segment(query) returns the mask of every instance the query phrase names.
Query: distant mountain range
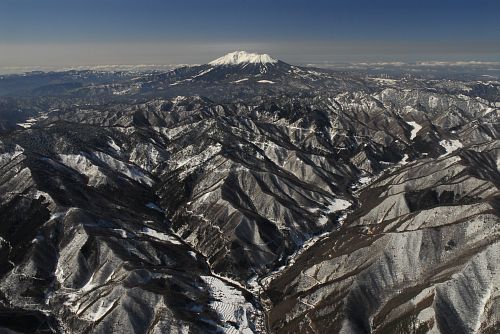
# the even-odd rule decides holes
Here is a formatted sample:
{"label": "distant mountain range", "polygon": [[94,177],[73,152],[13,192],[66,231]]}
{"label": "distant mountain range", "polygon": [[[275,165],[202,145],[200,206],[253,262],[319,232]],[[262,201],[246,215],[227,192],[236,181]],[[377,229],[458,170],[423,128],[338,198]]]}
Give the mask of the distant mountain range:
{"label": "distant mountain range", "polygon": [[447,79],[329,70],[291,65],[270,56],[237,51],[203,65],[185,66],[167,71],[131,72],[74,71],[2,76],[0,83],[0,330],[9,333],[424,333],[497,333],[500,329],[500,167],[500,81],[490,79]]}

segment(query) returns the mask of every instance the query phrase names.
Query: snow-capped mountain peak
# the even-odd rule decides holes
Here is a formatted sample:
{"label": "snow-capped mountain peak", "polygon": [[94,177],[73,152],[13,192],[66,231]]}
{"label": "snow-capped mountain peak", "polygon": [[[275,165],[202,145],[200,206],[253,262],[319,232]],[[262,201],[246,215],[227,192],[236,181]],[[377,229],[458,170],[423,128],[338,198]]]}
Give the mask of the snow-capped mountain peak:
{"label": "snow-capped mountain peak", "polygon": [[249,53],[245,51],[235,51],[237,52],[232,52],[225,55],[210,62],[209,65],[215,66],[224,65],[235,65],[248,63],[257,64],[273,64],[278,62],[278,60],[272,57],[267,54],[263,54]]}

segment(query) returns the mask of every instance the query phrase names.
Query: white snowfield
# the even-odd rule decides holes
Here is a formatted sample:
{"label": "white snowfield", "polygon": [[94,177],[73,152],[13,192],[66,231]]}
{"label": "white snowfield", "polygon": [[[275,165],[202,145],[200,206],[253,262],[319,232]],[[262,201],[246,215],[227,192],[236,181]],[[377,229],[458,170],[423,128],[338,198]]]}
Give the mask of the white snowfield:
{"label": "white snowfield", "polygon": [[273,64],[278,62],[278,60],[273,58],[267,54],[262,54],[250,53],[243,51],[238,51],[229,53],[208,63],[213,66],[228,65],[235,65],[248,63],[257,64]]}
{"label": "white snowfield", "polygon": [[231,334],[243,333],[244,334],[252,334],[256,332],[254,327],[259,327],[257,318],[261,316],[259,311],[250,303],[245,298],[240,291],[224,282],[222,280],[212,276],[201,276],[201,277],[209,287],[211,296],[215,299],[210,303],[210,307],[219,315],[224,327],[220,329],[222,333]]}
{"label": "white snowfield", "polygon": [[416,137],[418,133],[422,128],[423,127],[419,124],[413,121],[410,121],[406,123],[413,127],[412,132],[411,130],[411,135],[410,140],[412,140]]}
{"label": "white snowfield", "polygon": [[463,147],[463,144],[458,140],[443,140],[438,143],[446,150],[446,153],[441,156],[445,156],[453,152],[458,149]]}

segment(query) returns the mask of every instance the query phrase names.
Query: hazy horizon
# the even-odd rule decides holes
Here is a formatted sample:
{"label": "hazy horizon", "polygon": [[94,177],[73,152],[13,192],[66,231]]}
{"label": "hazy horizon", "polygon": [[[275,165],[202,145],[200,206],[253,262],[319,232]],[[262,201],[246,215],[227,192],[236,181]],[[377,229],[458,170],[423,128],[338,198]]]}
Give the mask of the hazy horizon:
{"label": "hazy horizon", "polygon": [[[131,49],[130,45],[110,45],[100,48],[90,44],[67,45],[50,45],[19,45],[15,48],[5,48],[0,44],[0,49],[4,50],[0,58],[10,58],[17,61],[8,62],[0,61],[0,74],[12,74],[33,71],[57,71],[73,69],[132,70],[170,69],[178,66],[204,64],[229,52],[240,50],[259,53],[265,53],[291,64],[324,67],[336,66],[341,64],[390,65],[396,66],[409,64],[438,66],[475,65],[489,65],[500,66],[500,59],[494,52],[490,55],[473,53],[465,54],[457,53],[452,50],[447,54],[421,54],[409,52],[405,54],[394,55],[381,52],[377,54],[361,53],[348,54],[340,48],[338,53],[326,52],[316,54],[302,53],[299,47],[296,53],[292,46],[286,46],[281,49],[268,47],[258,47],[246,44],[215,47],[211,45],[176,46],[173,50],[161,45],[137,45]],[[85,55],[85,50],[92,50],[90,57]],[[37,63],[35,59],[47,59],[47,61]],[[57,50],[57,56],[52,55]],[[146,48],[148,53],[142,52]]]}
{"label": "hazy horizon", "polygon": [[438,3],[428,0],[418,2],[387,0],[382,3],[366,0],[344,1],[268,1],[258,0],[246,3],[223,0],[208,1],[194,0],[177,1],[95,0],[75,3],[59,0],[36,1],[32,0],[5,0],[0,5],[0,73],[26,68],[61,69],[71,67],[105,65],[169,65],[205,63],[230,51],[241,50],[268,54],[293,64],[324,63],[445,61],[500,61],[500,20],[496,17],[500,10],[500,2],[487,0],[470,1],[460,0],[445,0]]}

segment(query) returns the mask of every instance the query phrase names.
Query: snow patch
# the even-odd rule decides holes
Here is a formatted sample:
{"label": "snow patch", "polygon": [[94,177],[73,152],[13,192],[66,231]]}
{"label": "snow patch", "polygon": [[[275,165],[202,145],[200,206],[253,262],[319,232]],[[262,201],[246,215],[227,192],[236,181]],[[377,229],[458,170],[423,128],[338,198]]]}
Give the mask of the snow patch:
{"label": "snow patch", "polygon": [[268,80],[260,80],[256,82],[261,83],[265,83],[274,84],[275,82]]}
{"label": "snow patch", "polygon": [[37,119],[35,118],[29,118],[23,123],[16,124],[26,129],[28,129],[32,127],[32,125],[36,123]]}
{"label": "snow patch", "polygon": [[117,152],[120,152],[121,150],[121,149],[115,142],[112,138],[109,138],[108,145]]}
{"label": "snow patch", "polygon": [[193,79],[199,77],[200,77],[208,73],[213,70],[213,68],[209,68],[209,69],[203,71],[192,77]]}
{"label": "snow patch", "polygon": [[458,140],[443,140],[439,142],[440,146],[442,146],[446,151],[446,153],[441,156],[445,156],[453,152],[458,149],[462,148],[463,146],[463,144]]}
{"label": "snow patch", "polygon": [[422,128],[422,126],[417,123],[413,121],[406,122],[413,128],[411,132],[410,139],[410,140],[414,140],[412,139],[416,138],[417,134]]}
{"label": "snow patch", "polygon": [[328,216],[329,214],[345,210],[351,206],[353,204],[348,201],[343,199],[334,199],[327,207],[327,211],[322,215],[318,222],[319,225],[323,225],[327,223],[328,221]]}
{"label": "snow patch", "polygon": [[365,185],[369,183],[370,183],[373,178],[372,176],[362,176],[364,177],[360,177],[358,183],[361,185]]}
{"label": "snow patch", "polygon": [[166,241],[173,244],[180,245],[182,244],[178,241],[178,240],[171,236],[146,227],[141,230],[141,233],[149,236],[162,241]]}

